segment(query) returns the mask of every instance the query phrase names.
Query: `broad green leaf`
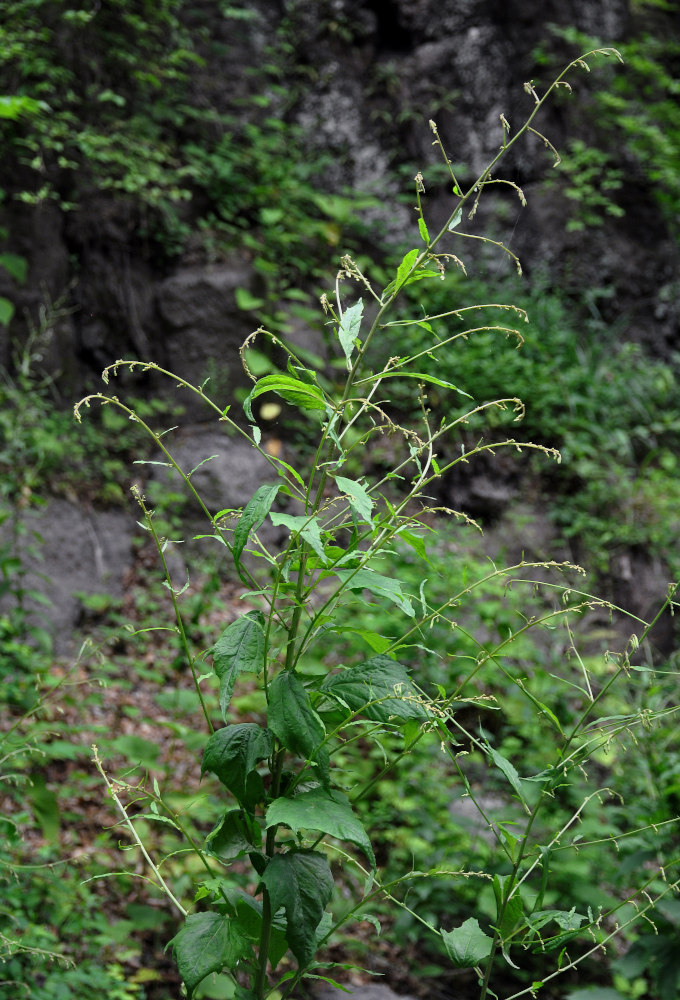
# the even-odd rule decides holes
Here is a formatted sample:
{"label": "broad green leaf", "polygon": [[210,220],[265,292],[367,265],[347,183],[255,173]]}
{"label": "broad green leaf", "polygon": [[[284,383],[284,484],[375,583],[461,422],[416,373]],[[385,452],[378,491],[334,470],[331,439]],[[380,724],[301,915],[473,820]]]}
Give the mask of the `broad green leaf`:
{"label": "broad green leaf", "polygon": [[375,594],[388,598],[410,617],[414,617],[415,613],[409,597],[403,593],[399,581],[384,576],[369,569],[349,570],[336,569],[335,574],[351,590],[369,590]]}
{"label": "broad green leaf", "polygon": [[21,284],[25,282],[27,276],[28,266],[27,260],[22,256],[8,252],[0,254],[0,266],[4,268],[15,280]]}
{"label": "broad green leaf", "polygon": [[261,846],[261,829],[244,811],[238,809],[227,810],[218,826],[206,837],[206,847],[209,852],[217,857],[222,861],[230,861],[256,850]]}
{"label": "broad green leaf", "polygon": [[240,566],[240,557],[247,542],[251,531],[260,527],[269,512],[279,490],[279,485],[265,485],[259,488],[245,507],[234,532],[233,551],[234,564],[242,579],[244,579]]}
{"label": "broad green leaf", "polygon": [[[261,940],[262,910],[262,903],[243,890],[234,890],[232,886],[227,892],[230,902],[235,906],[240,927],[246,936],[257,942]],[[273,968],[276,968],[288,949],[288,944],[285,934],[285,920],[282,916],[274,918],[272,926],[269,950],[269,959]]]}
{"label": "broad green leaf", "polygon": [[406,253],[399,266],[397,272],[394,291],[398,291],[406,282],[410,272],[421,251],[416,248]]}
{"label": "broad green leaf", "polygon": [[355,342],[358,337],[362,319],[364,303],[360,298],[355,304],[344,311],[338,330],[338,337],[347,361],[348,370],[351,366],[350,359],[356,345]]}
{"label": "broad green leaf", "polygon": [[340,476],[336,476],[335,479],[338,486],[341,491],[348,495],[351,508],[359,518],[371,524],[372,520],[371,516],[374,502],[367,492],[366,488],[356,481]]}
{"label": "broad green leaf", "polygon": [[287,925],[286,934],[290,948],[301,967],[306,966],[314,956],[316,949],[316,931],[332,893],[333,881],[326,855],[310,850],[292,850],[284,854],[277,854],[272,857],[262,877],[262,881],[269,892],[273,914],[283,906],[286,914]]}
{"label": "broad green leaf", "polygon": [[202,766],[202,773],[209,771],[216,775],[219,779],[246,808],[250,809],[264,798],[264,789],[261,777],[257,771],[257,764],[271,755],[274,743],[272,733],[252,722],[228,726],[216,731],[209,739],[204,751]]}
{"label": "broad green leaf", "polygon": [[227,722],[227,713],[237,676],[244,671],[260,672],[264,664],[264,614],[259,611],[251,611],[229,625],[211,651],[213,658],[215,671],[220,681],[220,708],[223,720]]}
{"label": "broad green leaf", "polygon": [[303,539],[307,542],[324,563],[326,562],[324,547],[321,537],[319,521],[315,518],[302,515],[289,515],[270,512],[269,516],[274,526],[286,526],[291,532],[300,534]]}
{"label": "broad green leaf", "polygon": [[426,224],[424,220],[421,215],[418,220],[419,231],[422,239],[429,247],[429,233]]}
{"label": "broad green leaf", "polygon": [[277,675],[269,686],[268,726],[283,746],[306,759],[312,759],[325,737],[325,728],[320,718],[313,708],[308,694],[297,675],[290,671],[284,670]]}
{"label": "broad green leaf", "polygon": [[326,405],[322,392],[319,387],[281,373],[276,373],[259,379],[246,399],[243,404],[244,412],[250,421],[254,421],[252,410],[252,402],[261,395],[267,392],[273,392],[288,402],[304,410],[316,410],[325,411]]}
{"label": "broad green leaf", "polygon": [[180,931],[169,943],[173,950],[180,975],[186,987],[187,995],[190,1000],[198,984],[211,973],[233,968],[239,960],[252,954],[250,943],[240,931],[238,925],[232,917],[213,912],[207,912],[189,915]]}
{"label": "broad green leaf", "polygon": [[315,788],[300,793],[293,798],[279,798],[270,805],[266,814],[266,827],[284,824],[296,833],[301,829],[317,830],[339,839],[354,843],[364,851],[373,868],[376,868],[375,856],[369,839],[363,826],[353,811],[348,799],[341,793],[335,790],[327,791],[321,788]]}
{"label": "broad green leaf", "polygon": [[476,919],[470,918],[459,927],[449,932],[441,929],[442,939],[449,957],[456,968],[474,968],[490,954],[493,940],[482,931]]}
{"label": "broad green leaf", "polygon": [[428,717],[427,710],[423,706],[404,666],[385,655],[379,655],[327,678],[322,685],[321,691],[345,704],[354,712],[359,711],[368,718],[380,722],[386,722],[395,718],[402,721],[412,719],[421,720]]}

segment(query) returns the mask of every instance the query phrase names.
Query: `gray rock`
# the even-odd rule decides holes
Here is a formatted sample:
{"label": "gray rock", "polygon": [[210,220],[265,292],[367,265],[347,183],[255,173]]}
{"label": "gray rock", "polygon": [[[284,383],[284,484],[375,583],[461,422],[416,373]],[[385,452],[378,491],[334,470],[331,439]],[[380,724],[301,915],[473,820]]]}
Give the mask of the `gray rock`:
{"label": "gray rock", "polygon": [[[187,473],[201,464],[192,477],[192,483],[212,514],[221,509],[242,507],[249,501],[257,488],[265,482],[277,482],[277,475],[266,459],[242,438],[229,437],[217,427],[193,426],[182,430],[174,442],[168,442],[169,450],[182,469]],[[167,477],[168,471],[156,466],[152,468],[154,477]],[[170,473],[176,485],[179,478],[176,473]]]}
{"label": "gray rock", "polygon": [[[75,650],[76,638],[74,631],[81,615],[81,603],[75,595],[79,592],[89,594],[102,593],[117,598],[123,597],[123,576],[132,564],[132,540],[136,523],[131,515],[118,511],[92,511],[83,506],[60,499],[51,499],[39,512],[32,511],[18,514],[19,522],[5,522],[0,530],[0,546],[12,546],[25,571],[21,584],[27,591],[37,591],[47,599],[47,604],[30,599],[26,603],[32,624],[45,628],[52,635],[55,655],[69,655]],[[10,593],[0,601],[0,608],[9,609],[17,602]]]}

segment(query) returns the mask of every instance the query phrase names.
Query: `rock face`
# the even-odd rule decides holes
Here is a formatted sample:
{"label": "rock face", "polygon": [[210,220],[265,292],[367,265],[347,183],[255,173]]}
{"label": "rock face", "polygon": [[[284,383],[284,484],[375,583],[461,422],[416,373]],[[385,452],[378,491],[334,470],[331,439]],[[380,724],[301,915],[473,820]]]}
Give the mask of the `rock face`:
{"label": "rock face", "polygon": [[[7,544],[21,560],[25,575],[21,582],[28,595],[25,608],[29,613],[29,624],[41,627],[51,636],[55,656],[72,655],[75,651],[74,631],[80,617],[82,606],[77,594],[105,594],[115,599],[123,597],[123,576],[132,563],[132,540],[136,525],[133,516],[117,511],[97,511],[60,499],[52,499],[41,510],[19,515],[20,523],[13,525],[14,531],[10,533],[10,524],[5,521],[0,532],[0,548]],[[0,604],[0,610],[10,610],[12,598],[5,598]],[[33,593],[41,593],[46,602],[36,603]],[[12,545],[11,533],[15,535],[17,541]]]}
{"label": "rock face", "polygon": [[[624,37],[630,20],[629,0],[398,0],[259,0],[249,6],[257,16],[245,23],[244,44],[225,61],[220,54],[230,42],[228,25],[222,19],[209,26],[213,47],[191,81],[204,105],[223,112],[254,89],[247,68],[265,60],[283,29],[288,48],[279,111],[303,128],[311,156],[322,150],[328,159],[325,181],[336,192],[348,187],[379,194],[381,205],[367,212],[374,226],[366,249],[379,258],[387,242],[414,233],[412,208],[398,199],[413,181],[400,179],[395,166],[409,164],[429,177],[438,156],[427,120],[433,117],[463,180],[471,181],[499,148],[501,112],[515,125],[531,111],[532,101],[522,84],[543,73],[533,54],[541,42],[563,63],[574,54],[548,30],[550,23],[575,28],[614,44]],[[239,306],[239,289],[255,300],[262,292],[254,262],[259,248],[236,246],[214,258],[190,245],[175,258],[152,253],[128,202],[103,191],[84,192],[78,213],[65,214],[48,201],[39,209],[7,202],[0,209],[0,225],[7,225],[16,251],[29,261],[29,284],[17,290],[0,267],[0,295],[13,296],[18,310],[10,333],[0,327],[0,365],[10,365],[10,337],[25,338],[24,309],[37,321],[48,302],[41,364],[68,403],[94,388],[103,367],[124,356],[152,360],[196,384],[209,377],[211,396],[225,406],[245,383],[237,349],[258,322]],[[565,231],[566,202],[541,184],[552,161],[536,138],[512,149],[505,174],[527,191],[528,207],[521,211],[512,189],[490,195],[490,214],[501,238],[519,255],[527,272],[545,267],[562,287],[598,286],[609,294],[601,309],[626,319],[626,335],[643,341],[665,358],[678,346],[678,248],[648,193],[631,189],[625,215],[583,240]],[[59,532],[42,530],[50,544],[59,536],[58,553],[70,552],[70,538],[86,539],[67,559],[57,556],[60,586],[52,596],[63,623],[74,613],[71,592],[99,585],[96,538],[121,533],[120,551],[103,542],[104,571],[115,582],[130,550],[127,528],[64,506],[53,508]],[[208,452],[222,456],[197,473],[216,508],[244,504],[267,469],[253,465],[238,443],[202,437],[200,449],[189,433],[183,454],[190,469]],[[589,101],[585,74],[570,102],[555,102],[542,114],[540,127],[559,146],[574,130]],[[502,483],[481,475],[451,500],[493,514],[511,499],[516,486],[507,476]],[[450,211],[450,190],[428,182],[428,212],[436,223]],[[147,376],[143,391],[175,398],[176,387]],[[183,393],[187,421],[195,422],[208,416],[191,394]],[[309,343],[310,322],[297,320],[300,341]],[[88,587],[80,574],[87,549],[91,565]],[[197,207],[189,203],[182,219],[190,229]],[[328,242],[328,259],[342,250]],[[270,190],[271,206],[276,209],[277,190]],[[51,576],[47,547],[45,572]]]}
{"label": "rock face", "polygon": [[[322,149],[329,159],[325,181],[332,186],[379,192],[384,210],[371,210],[388,238],[413,232],[413,212],[396,198],[405,191],[393,168],[409,163],[425,171],[437,158],[427,120],[434,117],[452,158],[470,181],[499,148],[501,112],[515,125],[531,110],[532,100],[523,90],[523,82],[541,74],[533,53],[540,42],[565,59],[574,52],[552,36],[549,24],[573,27],[614,44],[625,35],[629,19],[628,0],[569,0],[489,2],[482,0],[285,0],[252,5],[260,15],[252,20],[243,46],[226,61],[214,54],[193,80],[207,105],[224,110],[230,94],[241,97],[249,90],[248,64],[263,59],[285,24],[290,91],[286,114],[304,127],[310,149]],[[88,390],[103,366],[129,354],[174,368],[193,381],[218,374],[227,393],[243,379],[233,351],[257,324],[236,305],[235,289],[254,290],[253,251],[235,250],[229,259],[210,264],[201,254],[162,260],[151,254],[128,205],[100,191],[90,194],[77,213],[65,215],[49,204],[37,211],[21,206],[2,210],[17,251],[29,259],[30,286],[12,292],[18,307],[12,335],[20,335],[24,307],[35,316],[46,298],[53,303],[63,300],[71,313],[60,318],[43,362],[51,374],[59,375],[67,399]],[[558,197],[529,197],[529,209],[520,215],[513,191],[496,197],[512,207],[507,228],[498,237],[511,239],[527,270],[547,264],[560,281],[597,283],[614,291],[619,316],[630,306],[630,332],[664,354],[677,339],[677,296],[672,293],[678,251],[643,191],[635,190],[628,214],[613,227],[578,244],[564,232],[564,208]],[[514,149],[505,168],[530,194],[551,163],[537,139]],[[576,127],[588,93],[584,81],[570,106],[559,102],[542,114],[540,125],[557,144]],[[229,35],[224,21],[211,25],[215,54]],[[428,206],[435,219],[445,213],[434,189]],[[8,340],[0,333],[0,363],[8,363]]]}

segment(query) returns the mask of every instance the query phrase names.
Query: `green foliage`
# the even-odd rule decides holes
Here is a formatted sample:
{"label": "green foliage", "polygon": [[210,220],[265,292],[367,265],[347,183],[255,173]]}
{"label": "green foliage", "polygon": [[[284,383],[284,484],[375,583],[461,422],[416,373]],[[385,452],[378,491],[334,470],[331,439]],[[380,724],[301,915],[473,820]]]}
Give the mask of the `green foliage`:
{"label": "green foliage", "polygon": [[[494,307],[449,312],[451,300],[459,300],[466,286],[482,293],[474,281],[455,276],[448,291],[436,286],[420,299],[423,311],[420,321],[394,324],[391,331],[394,354],[418,357],[418,365],[427,376],[457,382],[486,413],[490,399],[506,399],[506,410],[494,408],[490,419],[501,427],[510,425],[509,404],[516,395],[527,403],[522,413],[523,433],[532,440],[556,446],[562,455],[559,467],[536,469],[550,513],[566,538],[578,540],[588,567],[605,573],[618,548],[638,547],[669,561],[672,574],[678,571],[677,555],[667,539],[677,536],[678,518],[673,498],[677,481],[676,453],[680,444],[680,395],[677,375],[678,359],[667,362],[652,359],[639,344],[620,342],[619,331],[596,317],[576,314],[572,302],[539,279],[530,288],[514,283],[498,288]],[[402,412],[413,404],[407,382],[394,381],[390,401]],[[427,397],[436,420],[444,417],[448,403],[435,382]],[[462,444],[483,429],[479,415],[459,425]],[[445,348],[432,355],[425,350],[431,329]],[[503,363],[488,365],[492,354]],[[503,327],[489,326],[499,316]],[[532,317],[529,327],[522,322],[524,315]]]}
{"label": "green foliage", "polygon": [[[251,40],[248,25],[260,16],[246,3],[228,5],[212,0],[200,10],[182,0],[164,0],[131,8],[125,0],[116,0],[97,11],[81,0],[11,0],[4,6],[0,42],[4,56],[0,72],[0,91],[17,91],[0,106],[0,135],[7,160],[5,197],[32,206],[51,199],[64,210],[84,210],[93,198],[112,198],[152,254],[173,257],[198,241],[209,260],[226,255],[237,245],[250,251],[262,286],[257,295],[239,291],[239,306],[260,311],[280,327],[290,311],[300,310],[306,297],[296,286],[301,273],[318,282],[321,272],[318,261],[347,231],[362,232],[355,220],[356,209],[371,202],[324,190],[323,178],[328,164],[320,154],[310,154],[304,134],[285,120],[289,95],[278,79],[286,56],[286,37],[277,36],[263,64],[243,70],[250,92],[215,94],[211,107],[194,96],[197,81],[210,74],[215,61],[243,60]],[[226,46],[211,35],[210,26],[228,20],[232,41]],[[0,299],[0,324],[11,319],[11,303]],[[283,292],[289,300],[285,315],[280,305]]]}
{"label": "green foliage", "polygon": [[[671,230],[677,238],[677,222],[680,212],[679,150],[680,146],[680,81],[677,70],[680,43],[675,35],[673,21],[668,21],[669,30],[653,34],[644,32],[623,43],[620,50],[626,64],[626,74],[608,74],[593,96],[593,106],[598,136],[598,149],[582,147],[570,168],[570,198],[580,191],[586,203],[579,206],[585,209],[594,207],[601,219],[601,210],[618,215],[621,209],[610,201],[608,191],[616,191],[624,181],[634,195],[637,190],[658,203]],[[559,29],[559,34],[579,49],[597,43],[577,29]],[[611,157],[624,166],[611,170],[607,169]],[[595,197],[595,204],[588,204],[588,199]]]}
{"label": "green foliage", "polygon": [[568,232],[576,232],[603,225],[607,217],[620,217],[625,214],[624,209],[612,197],[623,188],[623,172],[610,164],[606,155],[599,149],[587,146],[582,140],[575,139],[568,143],[567,152],[558,165],[560,175],[550,174],[546,185],[551,188],[562,188],[564,195],[575,204],[565,227]]}
{"label": "green foliage", "polygon": [[[658,853],[649,868],[630,869],[611,893],[596,888],[579,852],[593,851],[600,865],[606,843],[612,871],[629,844],[614,794],[642,731],[675,720],[676,705],[630,698],[629,677],[643,668],[657,685],[662,677],[641,661],[640,648],[654,623],[637,621],[639,632],[619,654],[581,653],[574,632],[584,615],[612,605],[581,590],[574,565],[525,561],[505,569],[460,558],[449,548],[444,570],[427,545],[445,539],[431,495],[445,474],[491,449],[531,449],[543,458],[556,457],[546,444],[503,438],[504,420],[488,422],[501,433],[497,442],[478,437],[480,414],[522,409],[514,394],[461,403],[473,386],[440,371],[450,343],[474,336],[464,319],[489,305],[443,309],[455,332],[449,336],[434,329],[435,317],[403,318],[393,306],[461,264],[450,251],[465,207],[473,212],[503,154],[521,137],[565,74],[606,49],[574,61],[537,102],[527,121],[512,137],[503,119],[501,152],[465,191],[433,126],[455,193],[449,216],[439,232],[430,231],[422,209],[423,178],[416,177],[419,231],[426,248],[409,250],[380,287],[348,254],[343,257],[334,296],[322,300],[335,341],[337,382],[287,350],[287,368],[260,376],[244,402],[245,428],[199,388],[170,375],[269,461],[273,482],[261,486],[243,509],[211,512],[172,455],[172,434],[149,434],[206,515],[211,541],[230,554],[251,606],[211,644],[214,683],[206,684],[204,656],[185,625],[182,588],[174,587],[164,554],[167,543],[139,486],[134,491],[149,538],[160,554],[183,660],[192,677],[205,724],[201,773],[210,776],[215,825],[205,837],[155,781],[143,788],[126,778],[112,778],[96,750],[95,763],[151,878],[185,920],[172,944],[189,997],[216,971],[228,975],[239,1000],[258,1000],[329,971],[322,948],[355,919],[377,922],[374,910],[388,901],[424,929],[455,968],[475,970],[482,1000],[511,975],[521,997],[574,969],[586,970],[589,958],[677,889],[674,854],[663,849],[656,824],[646,818],[633,833]],[[479,811],[486,838],[480,848],[460,834],[461,852],[455,850],[455,819],[438,835],[420,816],[407,832],[393,814],[418,795],[404,777],[407,767],[417,778],[429,772]],[[252,402],[271,392],[306,415],[316,436],[312,461],[300,470],[262,449]],[[377,475],[364,462],[373,441],[389,433],[399,442],[394,463]],[[96,401],[134,419],[135,410],[117,396],[97,393],[80,402],[76,416]],[[173,843],[154,851],[148,840],[149,821],[170,827]],[[426,339],[395,354],[395,331],[422,330]],[[163,372],[151,362],[116,362],[104,380],[125,370]],[[390,836],[407,862],[396,873],[382,855]],[[402,381],[406,400],[418,384],[418,407],[386,404]],[[285,531],[283,544],[274,550],[259,529],[267,521]],[[425,393],[453,393],[435,421]],[[462,914],[451,901],[451,885],[470,886]],[[482,331],[496,339],[510,329],[484,321]],[[368,835],[387,816],[385,841]],[[433,894],[418,906],[419,883]],[[417,847],[423,869],[407,857]],[[673,588],[664,608],[675,605]]]}

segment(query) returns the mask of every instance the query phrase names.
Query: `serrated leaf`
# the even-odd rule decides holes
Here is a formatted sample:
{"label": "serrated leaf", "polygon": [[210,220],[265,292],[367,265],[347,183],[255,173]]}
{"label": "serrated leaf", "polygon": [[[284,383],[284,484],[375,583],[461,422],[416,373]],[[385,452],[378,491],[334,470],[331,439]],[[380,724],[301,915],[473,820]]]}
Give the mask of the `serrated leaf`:
{"label": "serrated leaf", "polygon": [[353,811],[348,799],[341,793],[335,790],[327,791],[321,788],[314,788],[300,793],[293,798],[279,798],[270,805],[266,814],[266,828],[283,823],[296,833],[301,829],[316,830],[342,840],[351,842],[363,850],[375,870],[376,864],[374,853],[369,839],[363,826]]}
{"label": "serrated leaf", "polygon": [[264,666],[264,614],[259,611],[251,611],[235,621],[228,626],[211,650],[215,671],[220,681],[220,708],[223,720],[227,722],[227,711],[238,675],[248,670],[258,674]]}
{"label": "serrated leaf", "polygon": [[324,679],[321,690],[348,706],[354,712],[359,711],[368,718],[380,722],[386,722],[394,718],[404,721],[411,719],[421,720],[429,716],[422,704],[404,666],[385,655],[379,655]]}
{"label": "serrated leaf", "polygon": [[232,552],[235,566],[241,578],[245,579],[240,567],[240,557],[247,542],[251,531],[259,528],[269,512],[279,490],[279,485],[269,485],[265,484],[258,488],[251,499],[244,508],[234,533],[233,550]]}
{"label": "serrated leaf", "polygon": [[352,590],[369,590],[375,594],[386,597],[396,605],[410,617],[415,617],[414,609],[408,596],[403,593],[399,581],[386,577],[369,569],[350,570],[336,569],[335,575]]}
{"label": "serrated leaf", "polygon": [[470,918],[459,927],[449,932],[441,929],[442,938],[448,955],[454,966],[458,968],[474,968],[490,954],[493,943],[492,939],[482,931],[476,919]]}
{"label": "serrated leaf", "polygon": [[354,511],[357,516],[372,525],[372,511],[374,506],[374,502],[368,493],[365,487],[353,480],[340,476],[336,476],[335,480],[340,490],[349,497],[350,508]]}
{"label": "serrated leaf", "polygon": [[264,798],[264,789],[261,777],[257,771],[258,763],[272,755],[274,742],[272,732],[253,723],[243,723],[228,726],[215,732],[209,739],[204,751],[202,766],[202,773],[209,771],[216,775],[246,809],[251,809]]}
{"label": "serrated leaf", "polygon": [[213,912],[206,912],[189,915],[180,931],[169,943],[173,950],[180,975],[186,987],[187,995],[190,1000],[197,986],[211,973],[233,968],[240,959],[252,954],[249,941],[242,934],[232,917]]}
{"label": "serrated leaf", "polygon": [[363,313],[364,304],[361,298],[356,303],[344,311],[338,329],[338,336],[340,344],[346,357],[348,369],[351,367],[350,359],[351,355],[355,348],[360,329]]}
{"label": "serrated leaf", "polygon": [[206,848],[209,852],[224,862],[231,861],[259,849],[261,845],[261,829],[246,813],[239,809],[234,809],[227,811],[218,825],[206,838]]}
{"label": "serrated leaf", "polygon": [[320,531],[320,526],[317,518],[300,515],[290,515],[270,512],[269,516],[274,526],[286,526],[291,532],[299,533],[304,540],[308,542],[312,549],[325,564],[325,553]]}
{"label": "serrated leaf", "polygon": [[310,850],[292,850],[284,854],[277,854],[272,857],[262,877],[262,881],[269,893],[273,914],[283,906],[286,914],[286,935],[291,950],[302,968],[310,962],[316,951],[316,931],[332,893],[333,881],[326,855]]}
{"label": "serrated leaf", "polygon": [[297,675],[290,671],[284,670],[277,675],[269,686],[268,726],[283,746],[306,759],[312,759],[325,737],[325,728],[319,716],[313,709],[309,695]]}
{"label": "serrated leaf", "polygon": [[267,392],[273,392],[288,402],[304,410],[312,411],[316,410],[325,411],[326,405],[322,392],[319,387],[281,373],[277,373],[259,379],[244,402],[243,407],[245,413],[249,420],[253,423],[252,402],[259,396]]}

